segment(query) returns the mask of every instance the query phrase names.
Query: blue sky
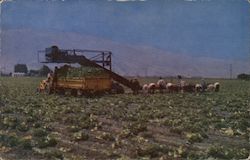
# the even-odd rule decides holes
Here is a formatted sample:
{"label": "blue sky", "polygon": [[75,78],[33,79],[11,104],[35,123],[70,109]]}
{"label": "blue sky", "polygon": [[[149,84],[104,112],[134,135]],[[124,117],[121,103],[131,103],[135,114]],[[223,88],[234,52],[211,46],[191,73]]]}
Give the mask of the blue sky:
{"label": "blue sky", "polygon": [[118,2],[115,0],[13,0],[9,2],[2,3],[1,25],[3,30],[12,29],[33,29],[38,31],[52,31],[75,32],[84,35],[89,35],[103,38],[127,44],[149,46],[159,48],[174,53],[178,53],[187,54],[191,56],[200,56],[230,59],[250,59],[250,3],[246,0],[159,0],[155,0]]}

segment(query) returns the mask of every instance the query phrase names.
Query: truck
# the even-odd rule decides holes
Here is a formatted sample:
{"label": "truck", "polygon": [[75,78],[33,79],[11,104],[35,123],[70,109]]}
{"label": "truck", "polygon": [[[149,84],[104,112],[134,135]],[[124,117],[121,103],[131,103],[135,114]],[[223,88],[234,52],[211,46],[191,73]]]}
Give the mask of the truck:
{"label": "truck", "polygon": [[[68,63],[62,67],[56,67],[52,76],[48,77],[47,82],[46,89],[48,93],[65,93],[70,91],[73,95],[93,94],[102,93],[124,93],[124,89],[121,84],[131,89],[133,93],[137,93],[142,88],[139,83],[136,79],[129,80],[122,76],[112,71],[111,62],[111,51],[83,50],[60,50],[57,46],[53,46],[45,50],[46,61],[42,63]],[[94,56],[92,58],[88,58],[83,55],[79,55],[79,53],[86,53],[84,52],[98,53]],[[77,63],[81,65],[81,67],[74,67],[67,65],[72,63]]]}
{"label": "truck", "polygon": [[72,67],[68,65],[64,65],[64,66],[60,68],[56,67],[54,73],[51,77],[51,84],[50,82],[47,88],[48,93],[52,93],[54,92],[62,94],[69,92],[73,95],[86,95],[104,93],[111,93],[112,89],[112,80],[109,74],[108,74],[101,69],[97,68],[89,67]]}

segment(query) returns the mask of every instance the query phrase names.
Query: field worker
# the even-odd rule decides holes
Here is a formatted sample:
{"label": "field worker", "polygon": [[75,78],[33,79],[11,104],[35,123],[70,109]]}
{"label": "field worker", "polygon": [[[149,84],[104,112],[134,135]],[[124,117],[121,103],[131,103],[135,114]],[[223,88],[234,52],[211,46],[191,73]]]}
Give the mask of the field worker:
{"label": "field worker", "polygon": [[148,85],[146,84],[144,84],[142,88],[143,92],[144,95],[145,93],[145,96],[148,92]]}
{"label": "field worker", "polygon": [[157,86],[161,94],[162,93],[164,92],[162,91],[166,89],[166,83],[162,78],[161,76],[157,82]]}
{"label": "field worker", "polygon": [[185,86],[185,82],[182,78],[182,76],[178,75],[178,85],[181,89],[182,94],[183,92],[183,87]]}
{"label": "field worker", "polygon": [[186,82],[183,80],[181,80],[180,83],[181,88],[183,88],[185,86]]}
{"label": "field worker", "polygon": [[50,71],[47,76],[47,82],[51,82],[49,81],[52,80],[53,76],[53,72],[51,71]]}
{"label": "field worker", "polygon": [[46,84],[46,80],[42,80],[40,83],[39,88],[39,92],[41,92],[45,90]]}
{"label": "field worker", "polygon": [[181,82],[182,78],[181,75],[179,75],[177,76],[178,80],[177,84],[180,88],[181,86]]}
{"label": "field worker", "polygon": [[220,88],[220,84],[221,83],[217,82],[215,83],[214,84],[215,90],[213,91],[218,92]]}
{"label": "field worker", "polygon": [[155,83],[150,83],[148,86],[148,93],[153,94],[155,93],[156,85]]}
{"label": "field worker", "polygon": [[205,79],[202,78],[201,83],[202,88],[202,92],[206,92],[205,91],[207,87],[205,80]]}
{"label": "field worker", "polygon": [[47,78],[51,77],[51,73],[50,71],[47,75]]}
{"label": "field worker", "polygon": [[130,82],[134,87],[133,88],[133,94],[137,94],[140,92],[138,91],[142,89],[138,80],[139,79],[134,78],[136,79],[131,79]]}

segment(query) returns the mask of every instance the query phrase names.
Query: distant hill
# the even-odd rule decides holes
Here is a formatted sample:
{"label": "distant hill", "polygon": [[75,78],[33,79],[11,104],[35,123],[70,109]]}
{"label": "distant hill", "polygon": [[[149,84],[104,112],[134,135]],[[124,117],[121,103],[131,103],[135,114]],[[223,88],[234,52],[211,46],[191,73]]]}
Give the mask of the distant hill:
{"label": "distant hill", "polygon": [[49,32],[33,30],[27,30],[6,30],[2,32],[2,56],[0,60],[1,67],[5,66],[7,71],[12,71],[15,63],[26,63],[29,68],[37,68],[42,65],[38,63],[37,56],[37,51],[53,45],[57,45],[61,48],[66,49],[90,49],[109,50],[113,52],[113,67],[115,71],[123,75],[129,75],[154,76],[152,75],[161,76],[173,76],[179,74],[187,76],[206,77],[222,77],[224,78],[229,77],[229,64],[232,63],[234,76],[240,73],[249,73],[250,66],[247,62],[239,61],[232,61],[203,57],[189,57],[189,56],[177,53],[169,53],[169,52],[148,46],[141,46],[122,44],[109,40],[75,33],[61,32]]}

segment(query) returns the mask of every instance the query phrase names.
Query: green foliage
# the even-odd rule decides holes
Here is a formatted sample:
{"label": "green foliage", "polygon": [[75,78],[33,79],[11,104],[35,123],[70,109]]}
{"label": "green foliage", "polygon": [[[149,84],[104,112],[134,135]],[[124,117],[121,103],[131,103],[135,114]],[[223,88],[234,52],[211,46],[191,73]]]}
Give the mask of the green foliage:
{"label": "green foliage", "polygon": [[63,160],[64,158],[62,157],[64,157],[62,153],[60,151],[56,150],[52,150],[47,152],[46,151],[45,155],[47,158],[52,159],[56,159]]}
{"label": "green foliage", "polygon": [[28,73],[28,69],[26,64],[16,64],[14,67],[14,72],[19,72],[28,74],[26,73]]}
{"label": "green foliage", "polygon": [[37,139],[36,140],[36,146],[40,148],[53,147],[57,145],[57,140],[53,137],[48,136],[44,137],[41,137]]}
{"label": "green foliage", "polygon": [[20,141],[20,145],[23,149],[27,150],[31,150],[32,148],[31,140],[27,139],[23,139]]}
{"label": "green foliage", "polygon": [[127,125],[129,126],[126,126],[130,131],[133,135],[136,135],[140,133],[140,132],[147,131],[147,127],[145,123],[139,122],[134,122],[129,124]]}
{"label": "green foliage", "polygon": [[76,141],[84,141],[89,139],[89,135],[81,131],[79,132],[77,132],[73,134],[73,139]]}
{"label": "green foliage", "polygon": [[[249,101],[250,93],[250,85],[248,81],[230,80],[208,80],[208,83],[216,81],[220,81],[221,87],[220,92],[215,93],[209,92],[200,94],[180,93],[174,94],[134,95],[130,94],[110,95],[106,95],[99,97],[90,98],[84,97],[72,97],[57,95],[37,94],[35,90],[41,79],[36,77],[10,78],[0,77],[0,152],[3,146],[18,156],[22,153],[26,153],[35,159],[62,159],[64,157],[71,159],[100,159],[111,159],[127,157],[130,159],[141,159],[145,158],[152,159],[206,159],[210,157],[216,159],[246,159],[249,155],[248,151],[250,150],[249,140],[250,122],[250,105]],[[42,154],[37,158],[35,152],[36,148],[40,149]],[[143,81],[154,82],[156,79],[142,80]],[[196,80],[189,80],[195,83]]]}
{"label": "green foliage", "polygon": [[21,123],[17,126],[17,129],[22,132],[25,132],[29,130],[29,125],[28,127],[27,123],[23,122]]}
{"label": "green foliage", "polygon": [[39,71],[40,76],[47,76],[49,72],[50,73],[52,71],[48,66],[44,65],[43,65]]}
{"label": "green foliage", "polygon": [[157,144],[147,144],[142,146],[141,146],[136,150],[138,155],[139,156],[143,157],[148,156],[151,158],[154,158],[159,156],[160,155],[168,153],[169,149],[165,146]]}
{"label": "green foliage", "polygon": [[20,147],[22,149],[29,150],[33,149],[32,148],[31,140],[29,139],[22,139],[19,137],[18,137],[15,135],[0,134],[0,146],[13,147]]}
{"label": "green foliage", "polygon": [[31,69],[29,72],[29,75],[32,76],[38,76],[40,71],[38,70]]}
{"label": "green foliage", "polygon": [[213,146],[208,149],[208,156],[211,156],[215,158],[224,159],[243,159],[248,157],[249,153],[250,152],[246,149],[245,148],[239,149],[232,147],[228,147],[216,145],[217,146]]}
{"label": "green foliage", "polygon": [[0,134],[0,143],[5,146],[12,147],[14,147],[20,144],[20,140],[14,135],[10,135]]}
{"label": "green foliage", "polygon": [[189,142],[193,143],[196,142],[201,142],[203,140],[203,136],[202,138],[201,134],[197,133],[187,133],[186,136]]}
{"label": "green foliage", "polygon": [[8,127],[11,128],[15,128],[16,127],[18,123],[18,119],[14,116],[7,116],[3,118],[3,122],[2,122],[5,127],[6,125],[7,129]]}
{"label": "green foliage", "polygon": [[241,80],[250,80],[250,75],[248,74],[243,73],[238,75],[237,74],[237,78]]}
{"label": "green foliage", "polygon": [[45,132],[47,131],[41,128],[37,128],[39,129],[34,129],[33,132],[33,136],[36,137],[43,137],[47,135],[49,133]]}
{"label": "green foliage", "polygon": [[64,67],[58,70],[58,77],[61,78],[71,79],[74,78],[88,77],[97,76],[107,76],[109,75],[105,73],[103,69],[93,67],[89,67],[83,66],[85,67]]}

